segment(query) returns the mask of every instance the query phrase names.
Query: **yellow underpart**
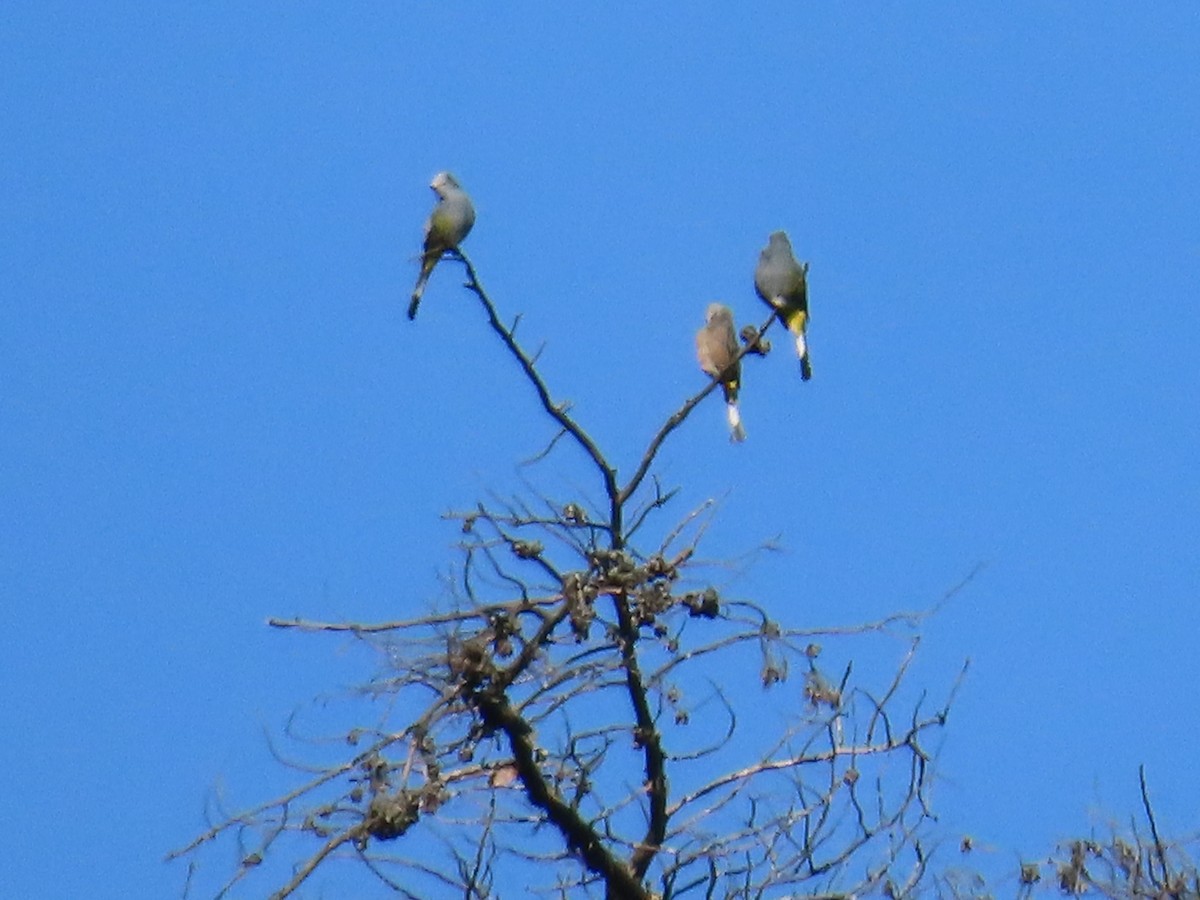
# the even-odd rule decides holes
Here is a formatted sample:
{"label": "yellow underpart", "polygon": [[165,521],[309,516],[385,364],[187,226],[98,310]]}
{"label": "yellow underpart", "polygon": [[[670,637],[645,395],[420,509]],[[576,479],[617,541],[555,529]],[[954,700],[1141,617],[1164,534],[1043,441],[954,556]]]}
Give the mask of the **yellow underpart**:
{"label": "yellow underpart", "polygon": [[784,321],[787,327],[793,334],[800,335],[805,332],[808,315],[806,310],[797,310],[792,312],[783,314]]}
{"label": "yellow underpart", "polygon": [[739,382],[736,378],[731,380],[723,380],[721,384],[724,398],[727,403],[735,403],[738,395],[739,387]]}

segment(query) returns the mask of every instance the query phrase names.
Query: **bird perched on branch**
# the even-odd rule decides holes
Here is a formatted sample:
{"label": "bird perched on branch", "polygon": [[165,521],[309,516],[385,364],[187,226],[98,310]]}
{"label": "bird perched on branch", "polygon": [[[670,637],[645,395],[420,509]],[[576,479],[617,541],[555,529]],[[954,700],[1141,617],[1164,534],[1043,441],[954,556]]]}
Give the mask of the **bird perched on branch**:
{"label": "bird perched on branch", "polygon": [[705,324],[696,334],[696,346],[697,356],[701,369],[711,377],[720,381],[727,408],[727,416],[731,433],[731,441],[742,442],[746,436],[740,417],[737,399],[740,386],[740,362],[737,358],[739,348],[731,308],[719,303],[713,303],[707,306]]}
{"label": "bird perched on branch", "polygon": [[425,226],[425,235],[420,271],[411,299],[407,314],[410,320],[414,319],[428,279],[435,266],[447,251],[456,250],[470,231],[475,221],[475,212],[469,197],[449,172],[439,172],[429,185],[439,198]]}
{"label": "bird perched on branch", "polygon": [[801,265],[795,258],[790,242],[785,232],[778,231],[771,233],[767,246],[762,250],[755,272],[755,286],[759,297],[775,310],[779,318],[794,336],[801,367],[801,378],[807,382],[812,375],[806,339],[806,331],[808,322],[807,281],[808,263]]}

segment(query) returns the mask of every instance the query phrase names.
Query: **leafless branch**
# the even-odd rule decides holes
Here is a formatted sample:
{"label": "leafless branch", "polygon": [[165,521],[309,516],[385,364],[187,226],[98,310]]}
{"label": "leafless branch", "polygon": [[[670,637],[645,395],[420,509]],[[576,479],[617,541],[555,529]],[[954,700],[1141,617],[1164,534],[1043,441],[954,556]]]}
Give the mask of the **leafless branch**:
{"label": "leafless branch", "polygon": [[[318,871],[350,861],[403,897],[452,892],[466,900],[490,899],[502,872],[547,897],[603,896],[608,900],[679,897],[849,896],[893,883],[899,891],[916,890],[928,869],[922,834],[932,815],[927,796],[934,736],[944,724],[950,701],[931,714],[906,682],[917,643],[910,633],[932,610],[896,613],[871,622],[820,628],[780,624],[766,603],[726,596],[706,580],[697,552],[718,507],[708,500],[670,524],[661,516],[679,495],[650,472],[664,443],[717,385],[715,379],[689,398],[654,433],[623,487],[612,462],[564,404],[554,400],[532,354],[516,340],[519,317],[506,326],[466,256],[451,253],[466,268],[466,284],[555,427],[555,436],[530,462],[544,462],[563,437],[581,449],[605,495],[553,501],[530,485],[520,497],[490,497],[446,517],[457,524],[459,564],[446,580],[445,608],[419,616],[372,623],[271,617],[271,628],[351,635],[373,652],[379,669],[350,698],[374,711],[347,730],[332,726],[325,738],[304,737],[289,724],[286,736],[315,756],[299,762],[272,748],[282,769],[302,773],[300,784],[244,811],[222,815],[209,829],[170,856],[192,856],[216,844],[256,841],[221,890],[250,882],[265,855],[291,854],[294,864],[275,897],[292,895]],[[861,683],[852,654],[863,639],[890,641],[904,635],[895,669],[876,684]],[[841,660],[817,664],[817,637],[837,647]],[[777,692],[761,711],[747,696],[762,689]],[[803,672],[803,685],[785,689],[790,671]],[[749,335],[752,342],[763,337],[775,316]],[[977,567],[937,605],[972,580]]]}

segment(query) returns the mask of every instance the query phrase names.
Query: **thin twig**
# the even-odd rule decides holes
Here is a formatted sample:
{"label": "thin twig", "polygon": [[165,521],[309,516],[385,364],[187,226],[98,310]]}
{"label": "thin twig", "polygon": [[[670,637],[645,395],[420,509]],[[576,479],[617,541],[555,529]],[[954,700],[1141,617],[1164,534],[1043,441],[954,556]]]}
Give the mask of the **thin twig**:
{"label": "thin twig", "polygon": [[1156,852],[1162,871],[1162,885],[1170,885],[1170,871],[1164,846],[1159,833],[1153,811],[1149,800],[1144,763],[1138,767],[1142,801],[1151,830]]}
{"label": "thin twig", "polygon": [[616,474],[592,439],[574,419],[567,414],[565,406],[554,402],[545,382],[535,367],[535,359],[525,352],[516,340],[514,333],[516,322],[511,329],[501,321],[495,306],[479,280],[476,270],[467,256],[460,251],[454,251],[453,255],[462,262],[467,272],[468,280],[465,285],[480,301],[487,313],[489,324],[516,360],[527,380],[533,387],[545,412],[565,430],[583,450],[601,475],[607,496],[614,499],[617,495]]}

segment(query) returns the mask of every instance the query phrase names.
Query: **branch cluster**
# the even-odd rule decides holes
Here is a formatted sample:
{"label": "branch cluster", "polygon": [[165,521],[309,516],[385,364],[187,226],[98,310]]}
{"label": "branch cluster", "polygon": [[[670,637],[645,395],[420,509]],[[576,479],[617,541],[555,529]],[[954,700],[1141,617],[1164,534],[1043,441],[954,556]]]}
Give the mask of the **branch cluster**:
{"label": "branch cluster", "polygon": [[[350,634],[378,650],[385,665],[364,692],[385,709],[374,727],[356,726],[344,736],[349,755],[306,770],[310,777],[291,791],[242,813],[223,816],[180,855],[236,835],[241,863],[221,893],[252,873],[283,836],[308,846],[275,897],[287,897],[331,859],[355,859],[381,883],[402,896],[435,896],[448,886],[465,898],[493,897],[499,869],[546,896],[600,896],[612,898],[851,896],[878,889],[901,897],[912,893],[928,866],[923,831],[931,816],[931,739],[946,721],[951,699],[926,710],[926,700],[905,687],[915,640],[878,690],[858,681],[849,662],[835,675],[821,668],[820,632],[784,629],[761,605],[729,597],[704,577],[695,555],[712,509],[707,503],[649,540],[649,527],[674,497],[648,475],[662,444],[718,382],[710,382],[663,423],[626,479],[551,392],[510,326],[504,325],[469,261],[457,254],[488,320],[559,432],[577,446],[603,490],[602,509],[578,501],[493,499],[450,517],[459,523],[461,562],[443,611],[394,622],[352,624],[272,619],[275,627]],[[888,634],[909,615],[823,634],[827,643]],[[774,692],[775,716],[745,715],[747,690]],[[742,353],[760,353],[770,320],[748,337]],[[804,674],[796,690],[787,688],[793,668]]]}

